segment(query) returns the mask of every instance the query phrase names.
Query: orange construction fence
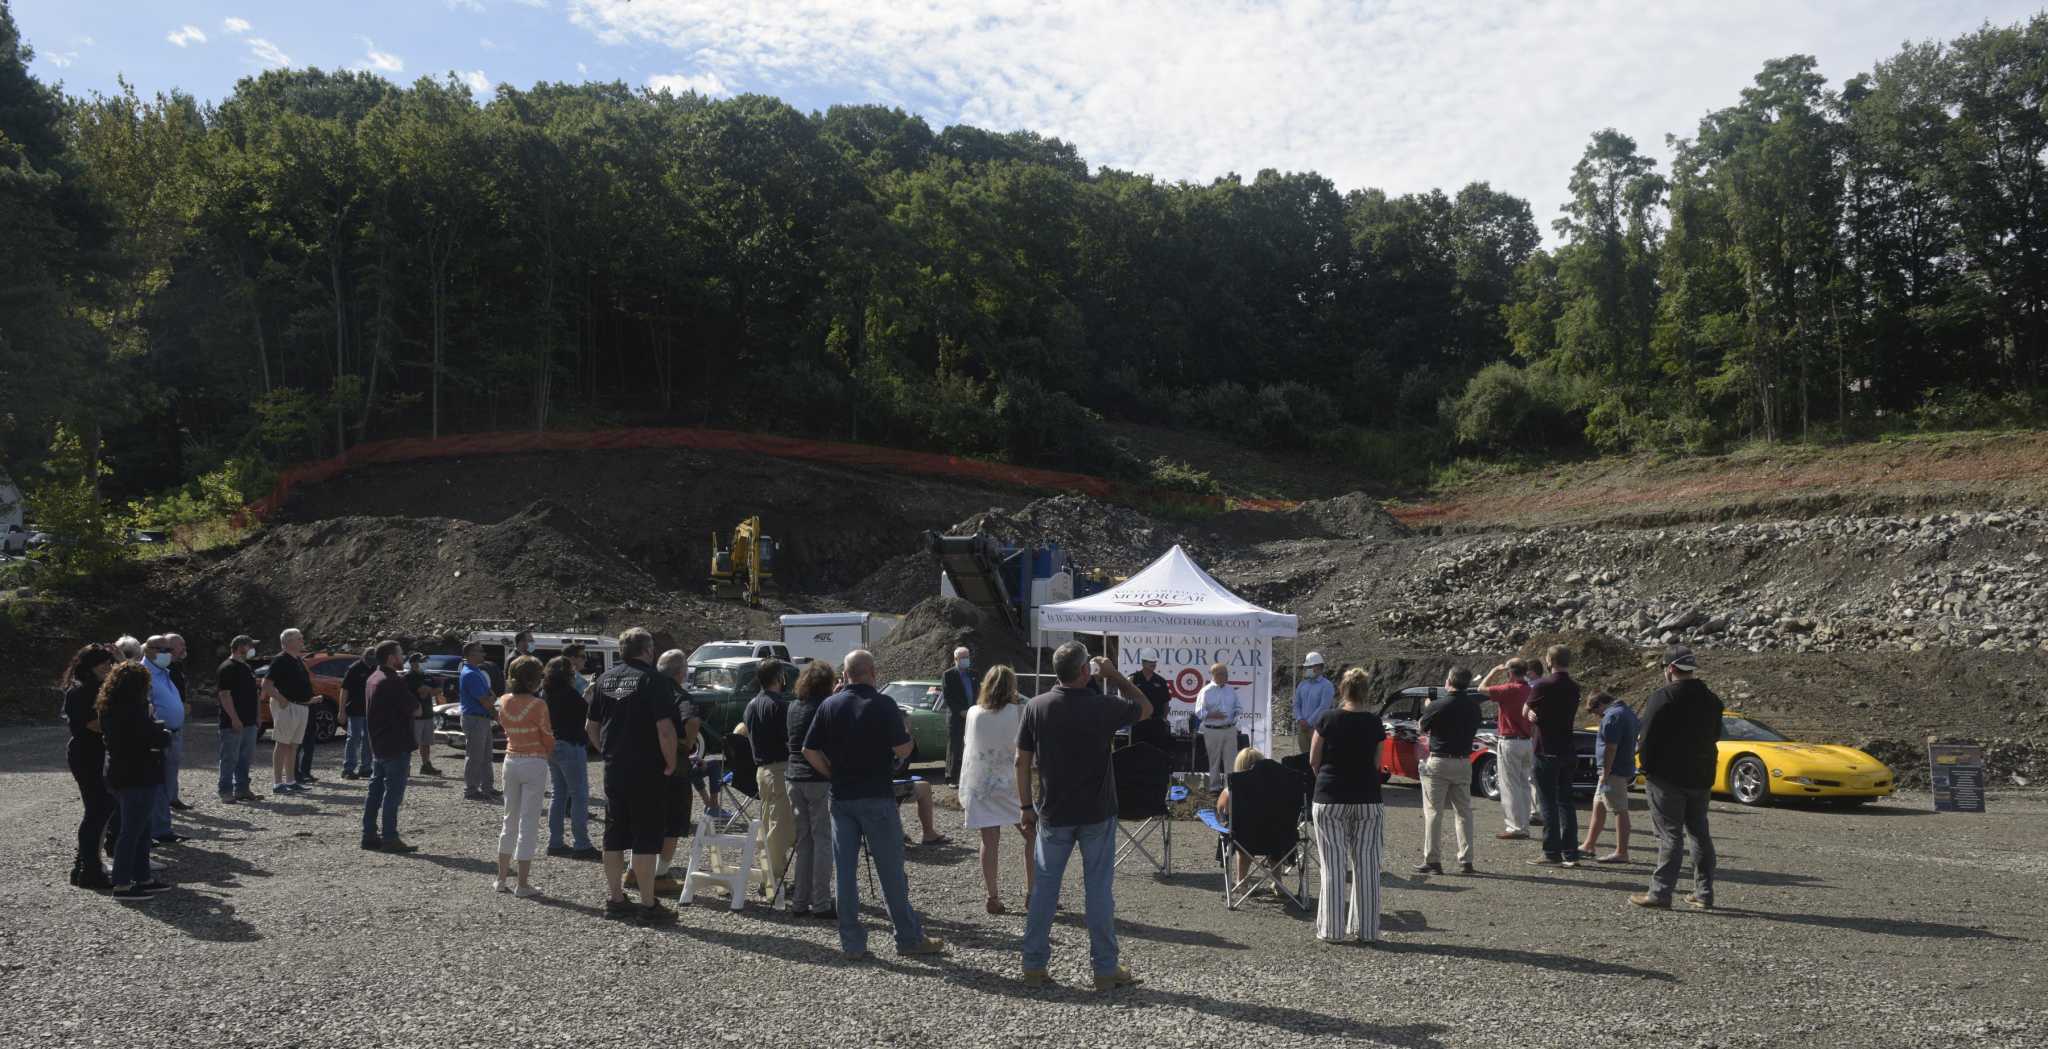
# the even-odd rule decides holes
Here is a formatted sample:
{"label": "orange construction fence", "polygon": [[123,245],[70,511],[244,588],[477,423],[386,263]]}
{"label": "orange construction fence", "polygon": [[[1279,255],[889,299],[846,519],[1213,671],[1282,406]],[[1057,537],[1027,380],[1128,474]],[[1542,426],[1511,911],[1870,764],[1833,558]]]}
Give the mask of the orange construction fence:
{"label": "orange construction fence", "polygon": [[256,516],[269,516],[282,508],[295,486],[323,482],[349,470],[366,465],[501,454],[567,451],[671,449],[738,452],[846,466],[870,468],[1024,488],[1064,491],[1129,502],[1169,502],[1215,509],[1236,507],[1265,510],[1284,509],[1298,504],[1275,500],[1234,501],[1120,484],[1097,476],[1016,466],[948,455],[779,436],[693,428],[630,428],[594,431],[502,432],[459,435],[437,438],[404,438],[362,443],[326,460],[282,468],[270,494],[247,508]]}

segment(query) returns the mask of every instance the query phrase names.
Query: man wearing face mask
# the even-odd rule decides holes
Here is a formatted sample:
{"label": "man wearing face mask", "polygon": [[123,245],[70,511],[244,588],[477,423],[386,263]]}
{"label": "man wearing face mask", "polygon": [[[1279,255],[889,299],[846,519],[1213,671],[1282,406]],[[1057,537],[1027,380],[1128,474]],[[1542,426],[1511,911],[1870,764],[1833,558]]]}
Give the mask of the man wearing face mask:
{"label": "man wearing face mask", "polygon": [[254,638],[240,634],[231,642],[229,658],[216,669],[216,683],[219,708],[219,752],[218,795],[223,804],[257,800],[251,789],[250,779],[251,761],[259,731],[258,686],[249,662],[255,651]]}
{"label": "man wearing face mask", "polygon": [[942,684],[942,699],[948,714],[948,737],[946,763],[946,783],[957,786],[964,757],[966,720],[968,711],[974,706],[978,695],[978,688],[972,676],[971,652],[967,647],[959,647],[953,651],[954,665],[944,676]]}
{"label": "man wearing face mask", "polygon": [[1292,713],[1299,753],[1306,754],[1310,752],[1315,722],[1334,702],[1334,686],[1324,674],[1324,659],[1320,653],[1311,651],[1306,657],[1302,668],[1303,676],[1295,688]]}
{"label": "man wearing face mask", "polygon": [[161,634],[149,638],[144,644],[144,664],[150,674],[152,711],[169,731],[169,739],[163,751],[164,778],[153,807],[151,833],[158,844],[173,844],[187,839],[172,830],[171,804],[177,780],[185,711],[183,699],[169,674],[174,655],[169,639]]}

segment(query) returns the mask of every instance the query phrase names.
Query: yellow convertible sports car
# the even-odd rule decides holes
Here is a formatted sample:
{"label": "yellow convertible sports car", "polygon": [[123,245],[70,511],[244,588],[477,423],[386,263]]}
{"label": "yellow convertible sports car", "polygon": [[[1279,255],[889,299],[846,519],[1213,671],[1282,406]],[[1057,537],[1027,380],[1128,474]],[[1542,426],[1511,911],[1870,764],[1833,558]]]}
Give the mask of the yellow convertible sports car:
{"label": "yellow convertible sports car", "polygon": [[1894,775],[1885,764],[1854,747],[1793,742],[1763,723],[1736,713],[1724,714],[1722,736],[1718,744],[1720,766],[1712,791],[1729,795],[1744,805],[1764,805],[1774,798],[1812,797],[1828,799],[1838,804],[1855,805],[1894,793]]}

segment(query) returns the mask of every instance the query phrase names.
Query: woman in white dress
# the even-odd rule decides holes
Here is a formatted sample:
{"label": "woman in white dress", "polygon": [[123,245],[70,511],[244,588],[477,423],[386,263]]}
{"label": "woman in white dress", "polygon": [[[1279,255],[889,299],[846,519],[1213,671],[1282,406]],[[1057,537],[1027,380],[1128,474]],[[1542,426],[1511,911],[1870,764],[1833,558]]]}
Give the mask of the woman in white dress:
{"label": "woman in white dress", "polygon": [[[968,711],[965,732],[965,752],[958,795],[966,816],[966,826],[980,832],[979,856],[986,890],[986,911],[994,916],[1005,913],[998,886],[999,841],[1004,826],[1020,827],[1020,800],[1016,773],[1017,743],[1024,707],[1017,694],[1015,673],[1006,665],[991,666],[983,678],[976,706]],[[1027,900],[1034,875],[1026,834],[1025,861]]]}

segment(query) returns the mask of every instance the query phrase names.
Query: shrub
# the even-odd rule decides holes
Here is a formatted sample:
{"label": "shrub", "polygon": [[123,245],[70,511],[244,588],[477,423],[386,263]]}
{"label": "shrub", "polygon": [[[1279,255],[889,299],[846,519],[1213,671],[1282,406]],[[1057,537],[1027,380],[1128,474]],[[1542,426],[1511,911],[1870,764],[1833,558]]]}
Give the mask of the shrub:
{"label": "shrub", "polygon": [[1505,362],[1495,362],[1474,375],[1457,397],[1446,402],[1440,412],[1449,416],[1459,445],[1499,453],[1538,449],[1558,449],[1580,444],[1587,430],[1586,418],[1576,405],[1573,384],[1547,371],[1521,368]]}
{"label": "shrub", "polygon": [[1216,496],[1222,494],[1222,486],[1208,472],[1197,469],[1181,461],[1158,457],[1151,460],[1145,480],[1148,485],[1159,490],[1185,493],[1200,496]]}
{"label": "shrub", "polygon": [[27,493],[30,518],[44,531],[55,537],[53,543],[37,556],[47,566],[46,583],[58,585],[84,581],[123,564],[131,552],[125,536],[125,519],[100,496],[99,481],[112,473],[105,463],[88,453],[79,437],[61,424],[56,429],[44,467],[47,477]]}
{"label": "shrub", "polygon": [[2020,390],[2000,394],[1960,387],[1935,387],[1925,391],[1921,404],[1910,412],[1911,426],[1921,431],[1992,429],[2038,424],[2048,415],[2048,398],[2037,398],[2032,391]]}

